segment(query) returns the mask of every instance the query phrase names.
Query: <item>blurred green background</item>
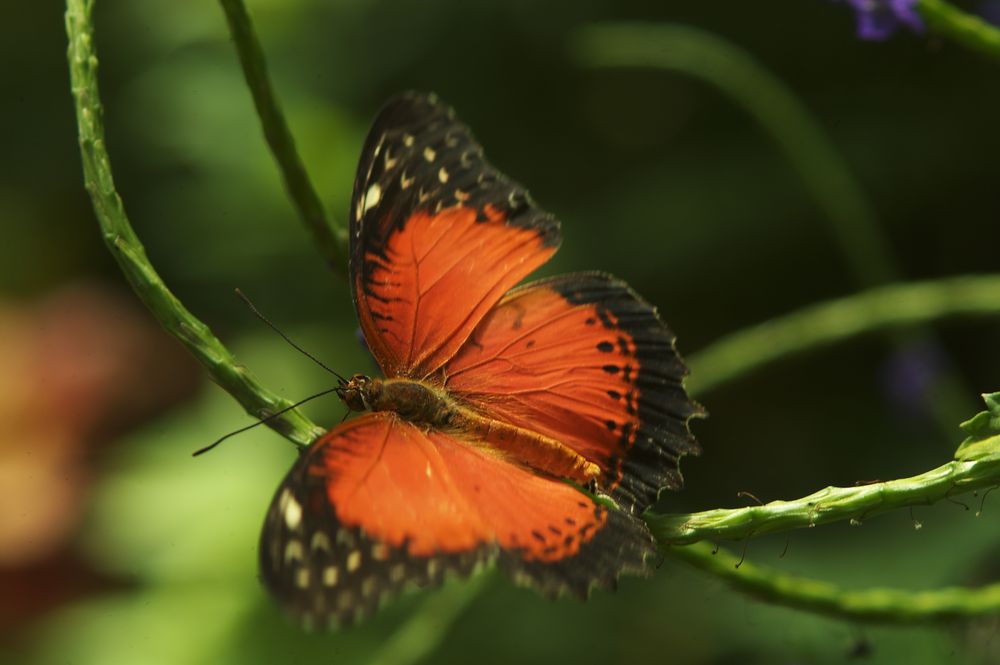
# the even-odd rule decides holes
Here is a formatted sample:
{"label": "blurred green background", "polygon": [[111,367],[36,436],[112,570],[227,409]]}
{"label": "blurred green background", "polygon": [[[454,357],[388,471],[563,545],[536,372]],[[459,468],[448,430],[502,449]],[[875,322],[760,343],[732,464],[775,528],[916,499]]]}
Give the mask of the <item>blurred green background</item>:
{"label": "blurred green background", "polygon": [[[1000,246],[999,64],[940,40],[901,34],[882,44],[858,42],[848,8],[821,0],[743,3],[575,1],[505,3],[253,0],[249,4],[298,147],[330,213],[345,220],[356,160],[368,124],[385,98],[402,89],[434,90],[455,107],[499,168],[527,185],[541,205],[561,217],[566,242],[544,273],[599,269],[615,273],[658,306],[688,354],[731,332],[811,303],[861,290],[820,206],[776,144],[736,101],[695,77],[648,70],[589,70],[570,57],[572,31],[589,23],[622,19],[696,26],[742,47],[790,88],[815,117],[857,180],[898,263],[899,277],[907,280],[996,271]],[[293,447],[268,430],[249,432],[201,459],[189,453],[249,420],[144,313],[103,246],[81,181],[60,3],[8,3],[0,12],[3,158],[0,162],[0,308],[0,392],[10,406],[0,409],[3,527],[0,533],[0,661],[20,663],[377,663],[387,638],[435,592],[412,595],[350,633],[307,636],[285,622],[255,580],[256,546],[265,506],[295,456]],[[325,268],[289,203],[265,146],[218,4],[192,0],[101,0],[95,13],[109,147],[118,185],[135,228],[168,285],[272,389],[293,400],[329,386],[329,379],[260,325],[231,294],[237,286],[290,335],[343,373],[372,369],[357,342],[348,287]],[[939,374],[954,369],[964,389],[949,421],[956,424],[980,409],[976,394],[1000,389],[1000,321],[992,319],[942,322],[931,342],[898,345],[876,335],[786,361],[702,396],[712,418],[694,425],[706,453],[685,463],[686,490],[661,501],[661,510],[684,511],[746,504],[739,490],[766,500],[797,497],[829,484],[901,477],[944,463],[962,436],[930,416]],[[669,559],[650,580],[624,579],[617,593],[596,593],[588,603],[546,601],[497,577],[472,598],[428,663],[841,663],[856,658],[885,663],[1000,662],[1000,623],[994,619],[941,627],[870,627],[763,605]],[[873,584],[920,588],[997,579],[1000,504],[972,511],[950,503],[843,525],[752,540],[745,555],[753,561],[859,588]],[[334,425],[342,409],[331,397],[307,409],[319,423]]]}

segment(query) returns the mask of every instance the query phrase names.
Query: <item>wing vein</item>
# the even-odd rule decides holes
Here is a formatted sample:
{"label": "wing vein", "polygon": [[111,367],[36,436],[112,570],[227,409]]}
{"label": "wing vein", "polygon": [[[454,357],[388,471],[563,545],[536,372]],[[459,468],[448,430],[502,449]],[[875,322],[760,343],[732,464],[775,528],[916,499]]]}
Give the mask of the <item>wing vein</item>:
{"label": "wing vein", "polygon": [[[496,285],[485,293],[469,308],[469,312],[461,321],[460,325],[455,328],[456,332],[463,329],[468,321],[474,316],[478,316],[477,311],[479,307],[491,297],[496,289]],[[421,357],[421,361],[436,354],[447,344],[453,339],[454,333],[452,335],[444,338],[435,346],[425,352]],[[429,368],[425,368],[423,378],[425,379],[442,365],[449,361],[451,358],[441,359],[437,366]],[[502,257],[498,259],[495,263],[499,263],[503,260],[508,258],[513,254],[520,251],[522,245],[528,243],[522,243],[515,246]],[[474,329],[468,333],[467,338],[472,335]],[[456,354],[461,346],[461,345],[456,350]],[[464,345],[466,340],[462,340]]]}
{"label": "wing vein", "polygon": [[499,356],[508,350],[512,346],[526,337],[562,320],[562,319],[575,314],[575,310],[571,308],[527,330],[520,332],[502,347],[496,351],[489,357],[485,357],[480,360],[452,372],[449,376],[454,377],[488,363],[499,359]]}

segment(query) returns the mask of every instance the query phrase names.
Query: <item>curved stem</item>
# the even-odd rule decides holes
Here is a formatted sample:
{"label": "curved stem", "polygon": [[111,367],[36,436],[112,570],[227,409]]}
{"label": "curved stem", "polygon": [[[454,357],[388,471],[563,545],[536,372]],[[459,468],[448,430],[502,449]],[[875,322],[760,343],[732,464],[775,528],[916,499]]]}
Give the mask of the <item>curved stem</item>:
{"label": "curved stem", "polygon": [[696,545],[666,548],[670,555],[725,581],[733,588],[767,602],[837,617],[870,622],[909,623],[962,619],[1000,612],[1000,583],[978,588],[948,587],[925,591],[911,591],[887,588],[872,588],[856,591],[846,590],[829,583],[780,573],[745,561],[741,563],[731,553],[721,550],[714,553],[710,545],[702,543]]}
{"label": "curved stem", "polygon": [[673,545],[694,543],[699,541],[724,539],[735,540],[768,533],[815,526],[849,519],[858,522],[888,511],[914,505],[926,505],[973,490],[1000,485],[1000,454],[991,454],[975,460],[950,462],[917,476],[853,487],[828,487],[805,497],[789,501],[775,501],[762,505],[731,509],[717,509],[687,514],[648,514],[644,516],[653,534],[661,543]]}
{"label": "curved stem", "polygon": [[726,336],[688,358],[692,371],[687,384],[692,392],[702,393],[740,377],[777,360],[864,334],[896,326],[914,326],[949,316],[1000,314],[1000,275],[957,277],[905,284],[895,284],[823,303],[812,305],[798,311]]}
{"label": "curved stem", "polygon": [[243,72],[252,96],[266,140],[279,167],[288,193],[320,252],[333,270],[342,276],[346,275],[347,238],[345,229],[335,222],[328,221],[326,213],[297,152],[294,141],[267,74],[265,58],[250,17],[242,0],[220,0],[237,50]]}
{"label": "curved stem", "polygon": [[917,9],[930,31],[948,38],[973,50],[995,58],[1000,58],[1000,29],[975,16],[969,14],[942,0],[918,0]]}
{"label": "curved stem", "polygon": [[712,85],[749,113],[771,137],[802,179],[805,186],[824,210],[832,232],[859,283],[868,286],[890,281],[900,273],[888,241],[881,231],[877,217],[851,171],[811,113],[777,76],[756,62],[752,55],[729,41],[703,30],[689,26],[624,23],[595,25],[579,29],[570,42],[574,53],[581,62],[592,67],[644,67],[681,72]]}
{"label": "curved stem", "polygon": [[[105,148],[102,109],[98,93],[97,72],[98,67],[91,20],[94,0],[67,0],[66,28],[69,41],[68,56],[73,97],[75,102],[84,179],[106,244],[135,291],[164,328],[179,340],[208,370],[213,380],[238,400],[251,415],[262,418],[290,405],[288,401],[264,389],[211,332],[209,328],[186,309],[167,287],[148,260],[142,245],[132,228],[115,187],[109,158]],[[296,411],[291,411],[266,423],[271,427],[299,445],[307,445],[324,431]]]}
{"label": "curved stem", "polygon": [[[572,43],[577,56],[586,64],[597,67],[645,67],[680,72],[712,85],[752,116],[771,137],[802,179],[805,186],[826,213],[825,217],[858,283],[868,287],[898,280],[901,271],[875,213],[850,169],[810,111],[780,79],[756,61],[750,53],[723,38],[690,26],[622,23],[590,26],[578,31]],[[965,397],[969,392],[950,365],[945,365],[935,380],[936,399],[930,401],[929,408],[940,429],[949,433],[958,414],[966,411]],[[891,334],[893,342],[933,341],[932,330],[915,330],[905,335]]]}

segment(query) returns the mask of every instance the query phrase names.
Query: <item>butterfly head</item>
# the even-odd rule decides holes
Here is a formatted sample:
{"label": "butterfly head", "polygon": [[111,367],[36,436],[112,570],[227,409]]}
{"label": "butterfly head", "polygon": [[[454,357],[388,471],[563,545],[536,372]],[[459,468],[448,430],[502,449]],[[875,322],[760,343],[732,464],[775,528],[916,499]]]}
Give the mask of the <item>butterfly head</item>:
{"label": "butterfly head", "polygon": [[353,374],[348,381],[341,380],[340,385],[336,391],[341,400],[346,404],[351,411],[363,411],[371,409],[372,399],[372,392],[375,387],[377,382],[370,377],[362,374]]}

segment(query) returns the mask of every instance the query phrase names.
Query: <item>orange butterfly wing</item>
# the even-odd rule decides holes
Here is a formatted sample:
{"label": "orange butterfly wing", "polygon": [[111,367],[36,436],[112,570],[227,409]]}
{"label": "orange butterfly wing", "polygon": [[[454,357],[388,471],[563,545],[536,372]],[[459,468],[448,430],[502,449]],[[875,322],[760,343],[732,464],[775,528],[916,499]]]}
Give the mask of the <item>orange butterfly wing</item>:
{"label": "orange butterfly wing", "polygon": [[477,406],[479,410],[502,420],[553,437],[600,466],[604,472],[602,486],[625,505],[641,513],[664,488],[678,489],[682,481],[676,464],[681,456],[700,451],[688,428],[688,420],[702,409],[688,398],[681,382],[688,371],[674,348],[674,337],[652,308],[621,281],[601,273],[581,273],[535,282],[512,291],[484,318],[462,350],[445,365],[446,386],[452,394]]}
{"label": "orange butterfly wing", "polygon": [[[411,424],[391,411],[365,415],[341,425],[314,443],[287,474],[268,511],[260,546],[262,579],[290,611],[307,622],[349,622],[373,610],[383,596],[396,595],[410,580],[419,584],[439,581],[446,570],[467,573],[478,564],[496,559],[516,580],[526,580],[550,595],[565,589],[583,597],[591,586],[612,586],[623,571],[642,572],[656,547],[645,525],[633,515],[653,501],[660,488],[678,486],[677,458],[698,448],[686,429],[686,419],[698,411],[680,387],[685,370],[673,347],[671,335],[652,310],[622,283],[600,275],[575,275],[508,290],[553,255],[560,241],[558,221],[533,205],[526,192],[490,166],[466,128],[435,98],[408,94],[391,101],[374,121],[363,151],[352,203],[350,269],[353,296],[367,344],[387,377],[420,381],[489,420],[476,441],[472,431],[442,431],[427,423]],[[487,439],[511,434],[517,426],[521,442],[547,436],[549,444],[568,447],[602,468],[602,487],[633,511],[606,509],[566,482],[509,458]]]}
{"label": "orange butterfly wing", "polygon": [[454,120],[452,111],[432,97],[406,94],[387,104],[369,131],[355,185],[351,223],[350,275],[356,307],[367,344],[386,376],[427,377],[455,354],[481,319],[506,291],[551,257],[560,243],[559,222],[533,205],[525,190],[489,166],[467,128]]}
{"label": "orange butterfly wing", "polygon": [[260,553],[262,577],[302,622],[315,625],[346,624],[372,612],[383,598],[397,594],[409,582],[424,584],[440,582],[446,573],[467,574],[478,565],[495,560],[514,577],[527,580],[551,596],[564,589],[584,597],[592,585],[612,587],[621,571],[644,572],[646,559],[655,553],[655,545],[644,524],[628,514],[598,506],[570,485],[512,464],[487,448],[403,421],[393,413],[375,413],[354,419],[323,437],[300,458],[282,483],[268,511]]}

